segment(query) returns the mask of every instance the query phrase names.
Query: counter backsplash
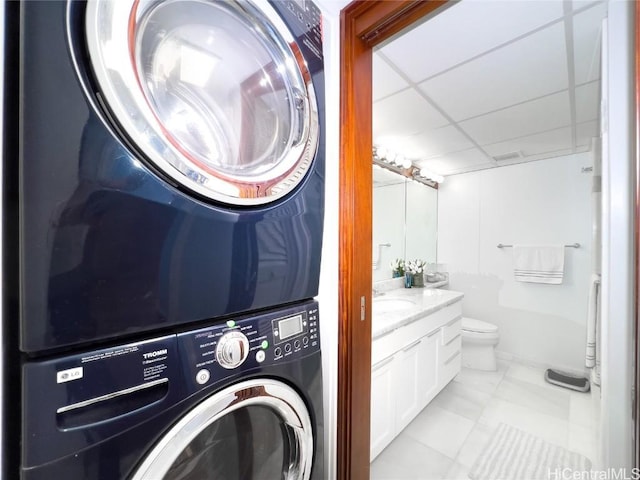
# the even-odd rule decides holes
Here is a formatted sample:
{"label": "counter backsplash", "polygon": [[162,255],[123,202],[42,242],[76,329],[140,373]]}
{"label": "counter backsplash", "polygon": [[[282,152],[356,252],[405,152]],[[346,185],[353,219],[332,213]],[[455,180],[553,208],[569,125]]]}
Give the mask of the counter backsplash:
{"label": "counter backsplash", "polygon": [[[404,276],[395,278],[374,282],[373,287],[377,292],[379,294],[384,293],[400,288],[404,288]],[[448,285],[448,280],[437,282],[431,283],[425,282],[424,287],[418,287],[427,289],[432,288],[439,288]]]}

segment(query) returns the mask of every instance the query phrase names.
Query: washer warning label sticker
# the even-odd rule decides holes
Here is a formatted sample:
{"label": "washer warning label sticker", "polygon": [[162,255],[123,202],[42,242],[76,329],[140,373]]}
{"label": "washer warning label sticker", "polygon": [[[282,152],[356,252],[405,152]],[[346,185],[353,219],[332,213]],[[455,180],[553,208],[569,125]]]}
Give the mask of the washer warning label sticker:
{"label": "washer warning label sticker", "polygon": [[75,368],[69,369],[57,372],[57,383],[63,383],[83,378],[83,367],[77,367]]}

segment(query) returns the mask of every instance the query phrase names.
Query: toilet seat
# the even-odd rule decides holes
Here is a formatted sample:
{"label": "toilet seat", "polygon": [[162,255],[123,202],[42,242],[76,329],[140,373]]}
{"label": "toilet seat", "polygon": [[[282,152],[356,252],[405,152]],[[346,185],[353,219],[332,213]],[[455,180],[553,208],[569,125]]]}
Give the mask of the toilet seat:
{"label": "toilet seat", "polygon": [[461,327],[463,331],[473,332],[478,333],[497,333],[498,329],[496,325],[480,320],[472,318],[466,317],[462,317],[462,325]]}

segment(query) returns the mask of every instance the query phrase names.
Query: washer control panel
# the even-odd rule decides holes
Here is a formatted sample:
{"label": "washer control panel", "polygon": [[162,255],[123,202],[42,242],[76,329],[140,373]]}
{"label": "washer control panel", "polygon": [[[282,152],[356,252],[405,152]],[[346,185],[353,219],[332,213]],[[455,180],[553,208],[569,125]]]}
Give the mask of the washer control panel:
{"label": "washer control panel", "polygon": [[216,349],[216,358],[221,367],[228,369],[232,369],[241,365],[247,358],[249,351],[249,342],[246,336],[242,333],[238,331],[230,331],[222,336],[218,341]]}
{"label": "washer control panel", "polygon": [[247,316],[216,323],[206,328],[178,334],[178,346],[182,357],[187,361],[183,364],[188,383],[195,389],[201,388],[233,375],[284,362],[294,361],[320,351],[318,303],[314,301],[291,307],[287,307],[253,316]]}
{"label": "washer control panel", "polygon": [[283,2],[279,2],[283,16],[287,17],[289,27],[300,33],[296,34],[297,40],[310,50],[317,58],[322,59],[322,17],[320,9],[310,0],[287,0]]}

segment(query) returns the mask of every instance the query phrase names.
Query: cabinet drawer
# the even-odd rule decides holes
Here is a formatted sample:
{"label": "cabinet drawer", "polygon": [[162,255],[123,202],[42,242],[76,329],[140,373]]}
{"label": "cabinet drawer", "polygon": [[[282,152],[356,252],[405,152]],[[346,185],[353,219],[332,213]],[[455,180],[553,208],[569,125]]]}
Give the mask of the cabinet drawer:
{"label": "cabinet drawer", "polygon": [[458,316],[442,327],[442,344],[445,345],[449,344],[453,339],[461,334],[462,317]]}
{"label": "cabinet drawer", "polygon": [[441,389],[447,384],[460,372],[461,364],[461,352],[457,352],[452,355],[452,357],[445,359],[441,368],[442,373],[439,384]]}
{"label": "cabinet drawer", "polygon": [[438,358],[439,356],[440,365],[443,365],[445,361],[451,358],[457,352],[461,351],[461,333],[460,333],[454,337],[449,342],[445,344],[440,346]]}

